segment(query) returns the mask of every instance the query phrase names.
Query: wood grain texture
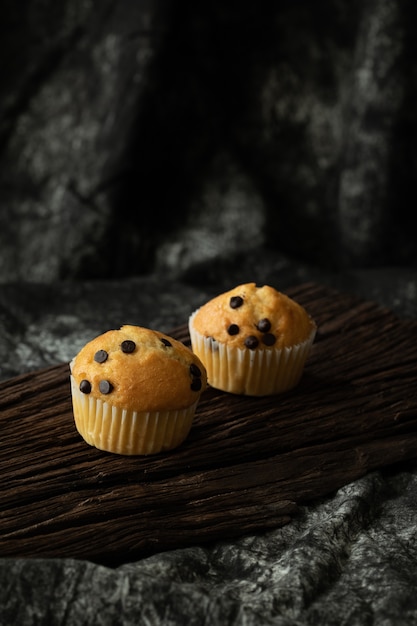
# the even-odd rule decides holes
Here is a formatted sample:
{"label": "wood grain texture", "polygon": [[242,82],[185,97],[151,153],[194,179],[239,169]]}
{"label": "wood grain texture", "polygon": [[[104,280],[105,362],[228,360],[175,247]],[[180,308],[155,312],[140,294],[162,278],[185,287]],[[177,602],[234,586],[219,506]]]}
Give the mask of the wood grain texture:
{"label": "wood grain texture", "polygon": [[[286,524],[297,512],[298,506],[326,494],[374,469],[417,457],[417,320],[400,320],[389,310],[315,284],[305,284],[286,291],[289,295],[305,306],[318,324],[318,334],[302,380],[297,388],[279,396],[264,398],[246,398],[209,389],[202,397],[188,441],[171,453],[148,457],[120,457],[91,448],[78,436],[73,423],[67,363],[11,379],[0,385],[0,553],[1,557],[77,557],[114,566],[158,551],[233,537]],[[188,329],[184,325],[170,334],[189,344]]]}

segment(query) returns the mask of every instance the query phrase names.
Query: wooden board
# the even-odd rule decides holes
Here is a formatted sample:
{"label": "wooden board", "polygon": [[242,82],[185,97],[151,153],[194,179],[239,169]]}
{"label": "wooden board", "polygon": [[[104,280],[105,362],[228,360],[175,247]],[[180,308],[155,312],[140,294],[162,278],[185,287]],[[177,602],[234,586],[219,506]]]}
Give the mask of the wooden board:
{"label": "wooden board", "polygon": [[[391,311],[315,284],[304,284],[286,292],[306,307],[318,324],[318,334],[302,380],[297,388],[279,396],[258,399],[236,396],[209,389],[202,397],[191,433],[185,443],[175,451],[151,457],[122,457],[97,450],[84,443],[74,428],[67,363],[11,379],[0,385],[0,556],[5,557],[73,557],[114,565],[164,550],[216,540],[281,526],[297,514],[297,506],[329,493],[372,470],[417,456],[417,320],[399,320]],[[189,344],[186,325],[170,334]]]}

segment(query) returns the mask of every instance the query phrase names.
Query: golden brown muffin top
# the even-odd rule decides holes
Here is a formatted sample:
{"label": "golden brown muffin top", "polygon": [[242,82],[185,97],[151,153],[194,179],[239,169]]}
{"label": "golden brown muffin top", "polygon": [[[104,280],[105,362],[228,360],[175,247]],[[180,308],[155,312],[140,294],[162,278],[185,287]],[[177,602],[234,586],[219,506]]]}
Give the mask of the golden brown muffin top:
{"label": "golden brown muffin top", "polygon": [[139,411],[178,410],[186,408],[194,404],[207,385],[207,377],[205,368],[198,358],[182,343],[160,332],[132,325],[126,325],[117,330],[111,330],[97,337],[84,346],[71,363],[71,373],[82,392],[93,396],[120,408]]}
{"label": "golden brown muffin top", "polygon": [[195,314],[191,322],[195,330],[200,334],[221,343],[226,343],[230,346],[253,349],[263,349],[282,348],[299,344],[308,339],[317,326],[302,306],[284,294],[267,285],[258,288],[255,283],[246,283],[238,286],[229,291],[214,298],[201,307]]}

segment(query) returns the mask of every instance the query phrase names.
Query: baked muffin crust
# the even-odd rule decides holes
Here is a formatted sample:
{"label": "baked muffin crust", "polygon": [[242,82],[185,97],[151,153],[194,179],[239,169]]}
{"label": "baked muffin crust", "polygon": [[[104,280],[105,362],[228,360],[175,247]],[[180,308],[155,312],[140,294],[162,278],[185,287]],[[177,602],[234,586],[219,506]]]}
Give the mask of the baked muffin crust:
{"label": "baked muffin crust", "polygon": [[135,411],[158,411],[184,409],[194,404],[207,385],[207,377],[205,368],[196,355],[182,343],[160,332],[137,326],[126,325],[117,330],[111,330],[97,337],[84,346],[71,363],[71,373],[81,391],[120,408]]}
{"label": "baked muffin crust", "polygon": [[308,339],[315,328],[315,324],[303,307],[284,294],[267,285],[258,288],[255,283],[247,283],[236,287],[214,298],[205,304],[198,310],[193,318],[193,326],[198,333],[217,342],[242,349],[247,348],[251,350],[262,349],[283,348],[297,345]]}

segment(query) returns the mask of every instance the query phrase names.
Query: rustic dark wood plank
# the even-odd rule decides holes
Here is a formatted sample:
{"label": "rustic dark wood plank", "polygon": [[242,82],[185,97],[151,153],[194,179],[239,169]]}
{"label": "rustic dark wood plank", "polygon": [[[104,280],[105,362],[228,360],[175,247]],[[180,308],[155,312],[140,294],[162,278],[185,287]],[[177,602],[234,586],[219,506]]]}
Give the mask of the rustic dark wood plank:
{"label": "rustic dark wood plank", "polygon": [[[75,430],[72,414],[67,363],[18,377],[0,384],[0,555],[5,556],[39,556],[85,558],[108,564],[118,564],[161,550],[236,536],[285,524],[296,514],[299,505],[326,494],[374,469],[417,457],[417,320],[400,320],[389,310],[312,283],[291,288],[287,293],[306,306],[319,325],[316,341],[301,383],[295,390],[272,398],[244,398],[209,389],[202,398],[190,436],[183,446],[172,452],[151,457],[121,457],[99,451],[86,445]],[[176,338],[190,344],[186,325],[171,332]]]}

